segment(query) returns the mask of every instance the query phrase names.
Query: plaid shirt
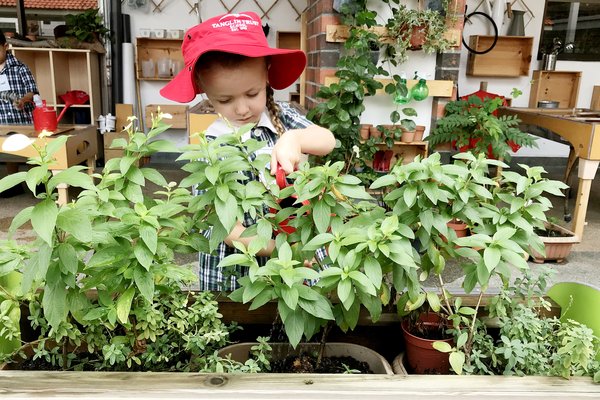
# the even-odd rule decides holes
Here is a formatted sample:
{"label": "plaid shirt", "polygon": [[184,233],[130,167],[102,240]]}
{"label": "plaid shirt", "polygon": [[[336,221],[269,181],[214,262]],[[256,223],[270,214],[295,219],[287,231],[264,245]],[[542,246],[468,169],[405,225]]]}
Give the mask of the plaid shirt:
{"label": "plaid shirt", "polygon": [[[5,67],[0,74],[6,76],[12,92],[16,93],[20,98],[31,91],[35,94],[39,93],[33,75],[27,66],[15,58],[11,53],[7,52]],[[17,110],[9,100],[0,100],[0,124],[32,124],[33,120],[32,115],[32,111],[34,107],[31,103],[26,104],[23,110]]]}
{"label": "plaid shirt", "polygon": [[[222,242],[212,254],[199,253],[199,262],[200,290],[218,291],[223,290],[233,290],[238,289],[237,278],[245,275],[249,272],[247,267],[237,265],[232,267],[228,267],[227,273],[217,266],[222,259],[231,254],[240,253],[237,249],[228,246]],[[277,133],[265,111],[256,127],[250,133],[251,137],[267,143],[261,151],[271,152],[277,139]],[[300,114],[292,107],[288,103],[278,102],[281,111],[279,117],[286,130],[306,128],[313,123]],[[219,120],[208,128],[206,133],[208,137],[217,135],[231,131],[220,129],[219,125],[224,123]],[[245,226],[251,226],[256,222],[246,213],[243,224]],[[321,260],[326,256],[324,250],[320,248],[317,252],[317,258]],[[268,262],[269,257],[256,257],[261,266]],[[251,179],[258,181],[258,177],[248,171],[242,172]],[[208,238],[210,230],[205,233]]]}

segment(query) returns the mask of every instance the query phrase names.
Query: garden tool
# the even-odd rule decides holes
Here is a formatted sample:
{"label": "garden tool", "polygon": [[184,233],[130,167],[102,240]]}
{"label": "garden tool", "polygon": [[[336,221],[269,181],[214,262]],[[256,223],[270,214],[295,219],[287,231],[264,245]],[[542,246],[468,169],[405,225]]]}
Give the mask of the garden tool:
{"label": "garden tool", "polygon": [[[291,207],[298,208],[305,206],[309,204],[308,200],[303,200],[300,204],[296,204],[298,197],[296,194],[292,194],[292,195],[286,198],[278,200],[278,203],[282,209]],[[280,189],[284,189],[290,185],[287,180],[285,172],[278,163],[276,173],[276,182]],[[288,225],[289,221],[296,217],[292,215],[279,223],[279,229],[278,233],[284,232],[288,234],[293,234],[296,230],[296,228]],[[278,210],[271,208],[270,212],[274,214],[277,213]]]}

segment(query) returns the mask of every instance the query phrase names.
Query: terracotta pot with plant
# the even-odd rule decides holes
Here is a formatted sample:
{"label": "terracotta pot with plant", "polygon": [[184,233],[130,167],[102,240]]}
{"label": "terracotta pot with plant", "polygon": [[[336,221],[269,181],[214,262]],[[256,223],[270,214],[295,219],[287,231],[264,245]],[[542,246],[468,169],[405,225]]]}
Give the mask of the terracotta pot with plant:
{"label": "terracotta pot with plant", "polygon": [[449,354],[441,352],[434,348],[434,342],[444,342],[450,344],[454,341],[452,335],[447,333],[448,326],[448,321],[439,314],[431,312],[424,312],[418,314],[414,320],[410,318],[404,318],[401,324],[405,345],[405,364],[410,372],[418,374],[448,374],[450,370]]}

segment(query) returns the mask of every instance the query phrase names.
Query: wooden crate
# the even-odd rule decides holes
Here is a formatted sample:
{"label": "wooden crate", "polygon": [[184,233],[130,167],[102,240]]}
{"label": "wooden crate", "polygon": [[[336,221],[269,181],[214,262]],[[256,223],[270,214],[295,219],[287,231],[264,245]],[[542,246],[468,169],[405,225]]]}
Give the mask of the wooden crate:
{"label": "wooden crate", "polygon": [[190,144],[198,144],[199,142],[198,137],[194,134],[201,132],[205,130],[218,118],[218,114],[203,114],[189,113],[189,120],[188,139]]}
{"label": "wooden crate", "polygon": [[536,108],[538,101],[550,100],[559,102],[559,108],[572,108],[576,107],[581,77],[581,71],[551,71],[535,70],[533,73],[533,82],[530,94],[529,104],[529,108]]}
{"label": "wooden crate", "polygon": [[161,112],[171,114],[172,119],[164,119],[163,122],[167,123],[174,129],[187,129],[187,115],[188,105],[158,104],[148,104],[145,109],[145,119],[146,127],[150,129],[152,122],[152,114],[157,115],[159,106]]}
{"label": "wooden crate", "polygon": [[60,125],[54,135],[44,138],[39,138],[32,126],[26,125],[2,125],[0,132],[0,152],[26,158],[39,156],[33,145],[17,151],[7,151],[1,150],[1,146],[8,136],[6,132],[15,130],[19,133],[23,134],[35,140],[34,145],[42,149],[46,144],[55,140],[61,135],[69,135],[68,139],[64,145],[58,148],[54,155],[56,161],[49,166],[49,170],[63,170],[68,168],[68,167],[95,160],[98,148],[97,135],[97,128],[93,125]]}
{"label": "wooden crate", "polygon": [[[489,52],[485,54],[479,54],[469,53],[468,58],[466,74],[472,76],[528,76],[532,55],[533,37],[513,36],[500,36],[494,48]],[[494,36],[487,36],[475,35],[470,37],[469,46],[474,49],[480,51],[489,48],[493,41]]]}
{"label": "wooden crate", "polygon": [[116,113],[115,132],[107,132],[103,134],[104,150],[104,160],[107,161],[110,159],[124,156],[124,149],[112,148],[111,147],[113,140],[119,138],[128,139],[128,134],[122,130],[124,130],[128,123],[127,118],[133,115],[133,104],[116,104]]}

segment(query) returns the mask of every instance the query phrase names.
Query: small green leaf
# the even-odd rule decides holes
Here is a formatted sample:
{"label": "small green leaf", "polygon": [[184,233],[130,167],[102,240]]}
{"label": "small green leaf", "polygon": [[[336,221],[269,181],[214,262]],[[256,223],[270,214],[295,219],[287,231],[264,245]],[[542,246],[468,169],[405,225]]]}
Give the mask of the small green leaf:
{"label": "small green leaf", "polygon": [[135,290],[133,286],[131,286],[122,294],[121,294],[117,300],[116,306],[117,310],[117,318],[122,324],[126,324],[128,321],[128,319],[134,294],[135,294]]}
{"label": "small green leaf", "polygon": [[463,370],[463,366],[465,361],[465,355],[464,353],[460,351],[455,351],[457,352],[452,352],[449,357],[449,361],[451,366],[453,370],[457,375],[461,375]]}
{"label": "small green leaf", "polygon": [[47,198],[35,205],[31,214],[31,221],[34,231],[47,243],[52,247],[53,241],[53,235],[58,214],[58,209],[55,202],[51,198]]}
{"label": "small green leaf", "polygon": [[154,278],[153,274],[142,267],[136,266],[134,270],[134,281],[138,289],[144,298],[149,302],[153,302],[154,292]]}
{"label": "small green leaf", "polygon": [[434,349],[444,353],[448,353],[452,351],[452,347],[449,343],[440,341],[434,341],[432,345]]}

